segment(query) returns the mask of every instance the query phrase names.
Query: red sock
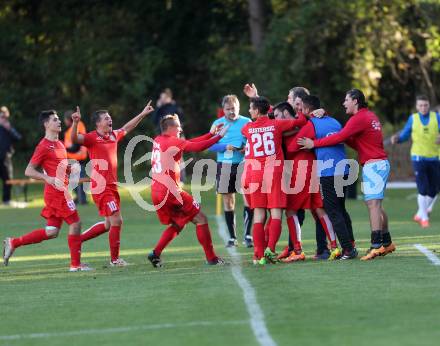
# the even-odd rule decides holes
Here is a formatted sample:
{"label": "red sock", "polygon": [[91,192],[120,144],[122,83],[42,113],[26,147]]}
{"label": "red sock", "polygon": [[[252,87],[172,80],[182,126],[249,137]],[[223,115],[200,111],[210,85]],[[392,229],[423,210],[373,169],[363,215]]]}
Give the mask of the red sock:
{"label": "red sock", "polygon": [[164,248],[177,236],[179,231],[176,227],[172,226],[169,226],[162,234],[155,248],[154,249],[154,253],[158,256],[160,256]]}
{"label": "red sock", "polygon": [[269,239],[268,246],[272,252],[275,252],[276,246],[281,234],[281,220],[279,219],[272,219],[270,224],[269,233]]}
{"label": "red sock", "polygon": [[293,243],[294,251],[297,252],[302,252],[301,235],[301,227],[299,223],[298,217],[295,215],[292,216],[287,218],[287,223],[290,237]]}
{"label": "red sock", "polygon": [[45,229],[38,229],[24,235],[18,238],[13,238],[12,241],[12,245],[15,249],[21,246],[32,244],[39,243],[45,240],[48,240],[49,238],[46,233]]}
{"label": "red sock", "polygon": [[270,216],[265,225],[264,230],[265,243],[264,244],[264,249],[268,246],[269,240],[270,228],[270,224],[272,219],[271,216]]}
{"label": "red sock", "polygon": [[206,258],[208,261],[212,261],[216,259],[217,255],[215,254],[211,238],[211,236],[208,224],[201,224],[203,225],[198,224],[197,226],[196,224],[196,232],[197,238],[199,242],[202,246],[204,250]]}
{"label": "red sock", "polygon": [[264,224],[260,223],[255,223],[254,222],[252,232],[253,230],[254,250],[254,254],[257,259],[261,259],[263,256],[264,258],[265,241]]}
{"label": "red sock", "polygon": [[94,238],[102,234],[103,233],[107,232],[106,228],[105,227],[105,222],[99,222],[92,226],[81,234],[80,237],[81,237],[81,241],[84,242]]}
{"label": "red sock", "polygon": [[70,250],[71,258],[71,266],[74,267],[79,267],[81,263],[81,246],[82,242],[81,239],[81,235],[75,235],[69,234],[68,237],[68,245]]}
{"label": "red sock", "polygon": [[116,261],[119,257],[120,242],[120,238],[121,226],[112,226],[110,227],[109,236],[110,251],[111,257],[111,261]]}
{"label": "red sock", "polygon": [[334,230],[330,220],[327,215],[323,215],[325,216],[319,218],[319,220],[325,232],[327,237],[330,242],[331,248],[333,249],[337,247],[336,239]]}

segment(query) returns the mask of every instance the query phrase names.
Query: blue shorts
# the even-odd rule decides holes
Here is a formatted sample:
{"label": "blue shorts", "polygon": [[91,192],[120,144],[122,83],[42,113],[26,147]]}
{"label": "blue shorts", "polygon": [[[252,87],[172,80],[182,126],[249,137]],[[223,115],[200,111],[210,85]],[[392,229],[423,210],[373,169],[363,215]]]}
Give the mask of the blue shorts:
{"label": "blue shorts", "polygon": [[439,191],[440,184],[439,183],[440,176],[439,173],[439,160],[423,160],[417,161],[413,160],[412,162],[415,174],[416,182],[419,195],[428,196],[434,198]]}
{"label": "blue shorts", "polygon": [[364,200],[367,201],[375,199],[383,199],[385,191],[386,185],[390,172],[390,165],[388,160],[381,160],[365,164],[362,169],[362,190],[364,194]]}

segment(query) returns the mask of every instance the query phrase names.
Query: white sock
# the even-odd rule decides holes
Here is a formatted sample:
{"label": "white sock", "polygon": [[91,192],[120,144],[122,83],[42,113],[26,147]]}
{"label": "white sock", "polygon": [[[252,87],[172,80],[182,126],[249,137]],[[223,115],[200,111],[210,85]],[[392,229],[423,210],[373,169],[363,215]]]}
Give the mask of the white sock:
{"label": "white sock", "polygon": [[423,200],[424,196],[423,196],[419,194],[417,195],[417,199],[418,209],[416,215],[417,217],[421,218],[421,213],[422,207],[421,207]]}
{"label": "white sock", "polygon": [[435,204],[435,203],[437,200],[438,195],[437,194],[434,198],[428,197],[430,198],[430,202],[427,210],[428,214],[432,212],[433,208],[433,207]]}
{"label": "white sock", "polygon": [[428,220],[427,207],[428,207],[426,197],[428,196],[424,196],[419,194],[418,197],[418,206],[419,208],[418,213],[417,215],[423,220]]}

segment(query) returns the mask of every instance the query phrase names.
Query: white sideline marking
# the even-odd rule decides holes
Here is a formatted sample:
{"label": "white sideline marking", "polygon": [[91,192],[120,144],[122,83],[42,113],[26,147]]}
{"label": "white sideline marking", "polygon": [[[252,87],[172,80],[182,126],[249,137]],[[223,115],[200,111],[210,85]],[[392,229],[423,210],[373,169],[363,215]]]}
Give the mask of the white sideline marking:
{"label": "white sideline marking", "polygon": [[37,339],[59,337],[77,336],[86,335],[101,334],[118,333],[138,331],[158,330],[162,329],[181,328],[200,326],[208,326],[229,325],[246,324],[247,321],[238,320],[236,321],[220,321],[216,322],[210,321],[197,321],[185,323],[170,323],[147,325],[133,326],[99,329],[86,329],[66,332],[44,333],[14,334],[16,335],[0,335],[0,340],[9,340],[32,339]]}
{"label": "white sideline marking", "polygon": [[[250,324],[254,334],[259,344],[263,346],[276,346],[277,344],[272,338],[267,328],[262,310],[257,301],[255,291],[249,281],[243,276],[240,264],[240,255],[235,248],[227,248],[227,250],[230,255],[235,261],[235,265],[232,266],[232,273],[234,278],[242,290],[244,299],[250,318]],[[218,227],[218,231],[225,244],[229,239],[226,230],[226,226],[222,217],[217,215],[216,218]]]}
{"label": "white sideline marking", "polygon": [[417,249],[427,257],[434,265],[439,266],[440,266],[440,258],[439,258],[433,253],[425,247],[420,244],[414,244],[414,247]]}

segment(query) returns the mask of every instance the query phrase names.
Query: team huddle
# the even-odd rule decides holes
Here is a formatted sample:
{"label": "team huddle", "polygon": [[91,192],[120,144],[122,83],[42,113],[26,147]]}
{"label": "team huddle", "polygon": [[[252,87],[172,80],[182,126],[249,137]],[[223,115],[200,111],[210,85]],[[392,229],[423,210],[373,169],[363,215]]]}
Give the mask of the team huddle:
{"label": "team huddle", "polygon": [[[291,88],[287,100],[272,107],[267,99],[259,96],[255,86],[247,84],[243,91],[250,99],[249,111],[251,119],[239,115],[239,102],[235,95],[225,95],[222,104],[226,114],[216,121],[207,134],[191,139],[181,139],[182,129],[178,115],[170,114],[160,120],[160,134],[154,140],[151,158],[151,195],[159,221],[166,226],[157,244],[147,257],[154,267],[162,266],[161,253],[189,222],[195,223],[197,239],[203,248],[208,265],[222,265],[226,262],[217,255],[213,246],[207,218],[194,198],[180,186],[180,162],[184,153],[208,150],[217,152],[217,192],[223,196],[226,222],[230,236],[227,246],[237,246],[234,209],[235,203],[234,193],[241,192],[244,196],[245,246],[254,248],[253,263],[259,266],[270,263],[303,261],[305,257],[301,242],[301,227],[305,217],[305,210],[309,210],[316,223],[317,250],[314,259],[347,260],[358,257],[350,216],[345,207],[345,192],[352,173],[359,168],[346,158],[344,142],[358,152],[364,189],[364,197],[369,213],[371,229],[371,246],[361,260],[370,260],[396,251],[388,227],[388,218],[381,205],[390,168],[384,148],[381,123],[376,115],[368,109],[363,93],[355,88],[347,92],[343,104],[350,118],[344,128],[321,107],[319,98],[301,87]],[[5,266],[17,248],[57,237],[63,221],[69,225],[68,243],[71,257],[70,272],[93,270],[81,262],[82,243],[109,232],[110,266],[127,266],[127,262],[119,256],[122,220],[117,182],[117,144],[154,110],[149,102],[142,112],[117,130],[113,130],[112,118],[107,110],[101,110],[94,113],[91,120],[97,129],[88,133],[77,133],[81,116],[79,107],[72,116],[73,124],[71,134],[72,142],[87,148],[92,165],[90,180],[93,200],[103,220],[81,233],[80,217],[68,189],[71,166],[68,161],[65,147],[59,139],[62,125],[55,110],[43,111],[39,119],[45,130],[45,136],[37,146],[25,172],[27,177],[45,181],[44,198],[45,206],[40,215],[46,219],[46,226],[16,238],[5,238],[3,256]],[[283,212],[289,229],[289,245],[278,254],[276,249],[281,233]]]}

